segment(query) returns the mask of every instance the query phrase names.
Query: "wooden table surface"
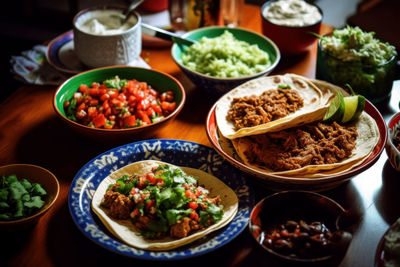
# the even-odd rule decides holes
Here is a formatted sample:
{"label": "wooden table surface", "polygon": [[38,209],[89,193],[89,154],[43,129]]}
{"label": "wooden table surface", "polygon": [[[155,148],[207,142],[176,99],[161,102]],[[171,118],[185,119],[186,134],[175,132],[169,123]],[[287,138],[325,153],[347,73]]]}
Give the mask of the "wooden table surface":
{"label": "wooden table surface", "polygon": [[[223,247],[208,254],[192,259],[168,262],[156,262],[133,259],[112,253],[100,247],[85,237],[75,225],[69,213],[67,200],[70,183],[80,168],[94,157],[116,146],[115,145],[98,143],[79,136],[57,118],[52,106],[52,100],[56,87],[48,86],[25,85],[17,89],[13,94],[0,104],[0,164],[23,163],[36,164],[48,169],[58,177],[61,187],[60,195],[53,208],[32,228],[19,232],[1,234],[0,266],[100,266],[112,264],[116,266],[165,266],[213,265],[224,266],[282,266],[282,263],[272,258],[256,246],[247,231],[243,231],[238,237]],[[321,193],[335,199],[346,209],[351,209],[357,216],[357,222],[354,228],[354,238],[345,257],[341,262],[340,266],[373,266],[375,253],[379,240],[387,229],[400,215],[400,181],[399,176],[390,165],[384,151],[376,164],[350,181],[332,190]],[[165,128],[153,138],[164,138],[188,140],[211,146],[205,131],[205,122],[206,116],[214,101],[190,83],[170,57],[170,47],[144,48],[141,55],[151,67],[171,74],[181,81],[187,93],[187,101],[183,110],[171,125]],[[283,58],[273,74],[295,73],[311,78],[315,78],[316,43],[309,52],[297,57]],[[258,6],[245,5],[243,27],[256,31],[261,33],[261,20]],[[397,104],[400,98],[400,84],[394,87],[391,102],[379,108],[386,121],[398,108]],[[272,192],[257,183],[255,187],[256,201]],[[322,34],[333,29],[329,26],[323,25]]]}

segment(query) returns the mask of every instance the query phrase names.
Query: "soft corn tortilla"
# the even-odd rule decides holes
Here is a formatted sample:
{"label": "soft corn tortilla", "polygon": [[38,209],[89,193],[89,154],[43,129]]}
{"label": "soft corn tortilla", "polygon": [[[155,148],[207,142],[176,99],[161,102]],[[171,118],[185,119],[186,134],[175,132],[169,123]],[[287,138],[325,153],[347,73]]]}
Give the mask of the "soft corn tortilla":
{"label": "soft corn tortilla", "polygon": [[[299,125],[313,122],[322,119],[331,100],[335,96],[336,92],[333,87],[329,87],[319,88],[307,78],[293,74],[286,74],[284,75],[279,75],[264,77],[252,80],[237,87],[223,96],[217,101],[215,114],[217,125],[222,135],[229,139],[233,139],[245,136],[279,131]],[[263,124],[251,127],[248,127],[236,130],[233,123],[226,118],[231,105],[233,98],[255,95],[260,95],[265,91],[272,89],[277,89],[279,85],[288,85],[292,88],[289,90],[297,90],[304,101],[304,106],[295,112],[276,120]]]}
{"label": "soft corn tortilla", "polygon": [[[116,171],[105,178],[98,187],[92,199],[92,209],[111,233],[130,246],[141,249],[157,251],[162,250],[169,250],[192,242],[210,233],[227,225],[234,217],[238,210],[238,199],[235,193],[232,189],[217,178],[208,173],[204,172],[200,170],[186,167],[178,167],[171,164],[159,161],[147,160],[130,164]],[[144,174],[150,171],[155,166],[161,165],[167,164],[175,168],[180,168],[187,174],[198,178],[199,185],[204,185],[205,188],[209,190],[211,196],[219,195],[223,206],[224,215],[220,221],[210,226],[203,230],[194,233],[184,238],[178,239],[173,239],[169,237],[153,240],[145,238],[137,234],[138,230],[130,220],[117,220],[112,218],[107,215],[106,210],[102,208],[101,203],[108,186],[115,183],[117,179],[123,175]]]}
{"label": "soft corn tortilla", "polygon": [[341,162],[332,164],[313,165],[305,166],[301,168],[293,170],[283,171],[276,172],[263,166],[254,163],[250,163],[246,157],[245,152],[248,148],[250,143],[252,142],[250,138],[246,137],[239,138],[232,140],[233,145],[239,156],[246,165],[260,172],[278,175],[294,177],[307,177],[311,178],[316,177],[324,177],[331,176],[334,174],[338,174],[343,173],[361,164],[365,158],[367,158],[373,151],[380,138],[379,129],[374,119],[364,111],[361,115],[358,120],[353,123],[357,128],[358,134],[356,141],[356,146],[351,156]]}

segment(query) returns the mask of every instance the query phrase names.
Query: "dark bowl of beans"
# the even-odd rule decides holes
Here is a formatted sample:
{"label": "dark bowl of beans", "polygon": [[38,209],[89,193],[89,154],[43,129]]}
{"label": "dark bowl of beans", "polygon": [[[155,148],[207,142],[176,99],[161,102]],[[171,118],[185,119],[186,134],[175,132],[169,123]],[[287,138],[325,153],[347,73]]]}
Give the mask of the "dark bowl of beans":
{"label": "dark bowl of beans", "polygon": [[253,209],[250,216],[249,229],[256,242],[266,251],[274,256],[286,261],[293,261],[305,263],[318,263],[331,261],[335,261],[344,256],[352,238],[352,234],[340,228],[342,219],[346,217],[346,211],[336,202],[329,198],[317,193],[302,191],[283,191],[271,195],[261,200]]}
{"label": "dark bowl of beans", "polygon": [[185,101],[185,91],[180,82],[169,74],[150,69],[126,66],[111,66],[91,70],[80,73],[70,78],[60,85],[54,94],[53,103],[54,110],[60,119],[77,132],[93,140],[116,143],[135,141],[155,137],[159,130],[170,124],[183,108]]}

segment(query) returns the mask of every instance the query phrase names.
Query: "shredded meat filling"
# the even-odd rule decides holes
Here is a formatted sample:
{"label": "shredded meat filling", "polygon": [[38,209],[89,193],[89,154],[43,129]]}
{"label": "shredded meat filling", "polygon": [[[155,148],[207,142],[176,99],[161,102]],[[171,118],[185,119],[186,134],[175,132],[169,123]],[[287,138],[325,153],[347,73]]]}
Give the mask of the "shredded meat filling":
{"label": "shredded meat filling", "polygon": [[246,127],[251,127],[266,123],[283,117],[300,109],[304,104],[304,102],[297,90],[285,89],[277,88],[279,89],[269,89],[259,96],[254,95],[235,98],[233,100],[227,116],[228,120],[232,121],[236,129],[240,129]]}
{"label": "shredded meat filling", "polygon": [[124,195],[117,192],[113,192],[112,190],[108,190],[104,196],[104,201],[103,205],[108,208],[109,208],[109,214],[112,218],[119,219],[128,219],[130,214],[130,210],[132,209],[134,203],[127,197]]}
{"label": "shredded meat filling", "polygon": [[297,169],[309,165],[331,164],[340,162],[350,157],[356,145],[356,139],[358,135],[357,128],[353,126],[342,126],[335,122],[330,125],[319,122],[317,123],[304,126],[279,132],[247,137],[252,139],[251,145],[244,153],[250,162],[266,167],[275,171],[281,171]]}

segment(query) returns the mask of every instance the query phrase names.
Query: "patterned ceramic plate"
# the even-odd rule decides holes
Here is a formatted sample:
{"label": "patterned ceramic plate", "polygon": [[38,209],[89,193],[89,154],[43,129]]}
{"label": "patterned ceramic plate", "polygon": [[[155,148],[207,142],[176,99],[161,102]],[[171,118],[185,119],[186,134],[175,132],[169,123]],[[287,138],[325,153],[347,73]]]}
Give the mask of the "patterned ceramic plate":
{"label": "patterned ceramic plate", "polygon": [[[68,202],[71,215],[74,221],[83,234],[100,246],[117,253],[136,258],[158,260],[182,259],[200,255],[214,250],[228,243],[241,233],[247,226],[251,210],[254,204],[254,193],[247,183],[247,179],[244,174],[222,159],[212,148],[188,141],[161,139],[153,139],[133,143],[121,146],[108,151],[96,157],[82,167],[73,180],[69,191]],[[164,252],[154,252],[137,249],[126,245],[110,234],[93,213],[90,207],[92,197],[99,183],[112,172],[128,164],[145,159],[159,160],[180,166],[185,166],[199,169],[212,174],[220,179],[232,188],[236,193],[239,199],[239,210],[232,222],[225,227],[190,244],[176,249]]]}

